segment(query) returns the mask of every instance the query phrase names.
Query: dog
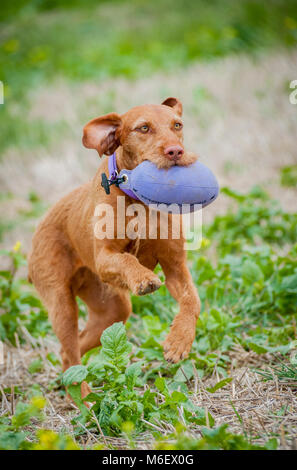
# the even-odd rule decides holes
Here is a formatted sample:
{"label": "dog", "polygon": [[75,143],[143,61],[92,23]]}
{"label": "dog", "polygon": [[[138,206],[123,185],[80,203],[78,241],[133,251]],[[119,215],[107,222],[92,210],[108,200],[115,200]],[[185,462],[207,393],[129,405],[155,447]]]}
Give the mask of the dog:
{"label": "dog", "polygon": [[[55,333],[61,344],[62,367],[64,371],[71,366],[80,364],[81,358],[87,351],[99,345],[102,332],[115,322],[126,322],[131,312],[130,292],[139,296],[155,292],[162,284],[154,269],[159,262],[164,274],[167,288],[180,307],[163,344],[165,360],[175,363],[187,357],[195,337],[196,322],[200,312],[200,299],[187,266],[183,237],[163,239],[159,236],[155,239],[142,239],[132,240],[128,238],[98,239],[94,233],[94,211],[98,204],[110,204],[115,210],[115,225],[116,219],[117,196],[124,196],[127,204],[135,202],[115,185],[110,188],[110,194],[106,194],[101,184],[101,173],[108,173],[108,162],[106,157],[102,162],[94,178],[65,196],[50,209],[36,229],[28,262],[29,279],[33,282],[47,310]],[[84,128],[82,141],[85,147],[98,150],[99,156],[116,154],[117,170],[126,169],[131,170],[145,160],[151,161],[159,168],[169,168],[174,165],[190,165],[198,158],[192,153],[186,152],[183,143],[182,103],[171,96],[160,105],[146,105],[134,107],[124,114],[111,113],[91,120]],[[75,297],[80,297],[88,307],[88,318],[84,331],[78,332],[78,306]],[[83,398],[91,391],[85,382],[81,390]],[[169,213],[169,223],[172,227],[172,217]],[[148,212],[148,207],[143,205]]]}

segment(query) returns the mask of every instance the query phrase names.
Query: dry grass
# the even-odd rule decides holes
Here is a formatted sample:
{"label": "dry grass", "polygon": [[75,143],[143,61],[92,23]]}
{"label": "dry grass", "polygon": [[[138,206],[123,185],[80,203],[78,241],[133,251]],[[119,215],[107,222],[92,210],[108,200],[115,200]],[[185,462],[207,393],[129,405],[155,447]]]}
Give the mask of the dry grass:
{"label": "dry grass", "polygon": [[[280,449],[297,449],[297,404],[296,389],[280,383],[277,377],[269,381],[263,381],[260,375],[252,370],[270,364],[274,359],[268,354],[260,356],[253,352],[248,352],[240,347],[230,352],[231,364],[236,361],[237,367],[230,370],[229,376],[234,379],[231,383],[213,393],[209,393],[206,389],[213,386],[221,378],[215,369],[212,376],[201,380],[197,375],[189,384],[192,391],[192,399],[196,404],[212,414],[217,426],[228,422],[230,432],[242,434],[261,445],[273,436],[280,436]],[[42,422],[35,420],[35,424],[27,428],[30,432],[40,428],[50,429],[59,432],[65,432],[74,437],[75,433],[71,420],[79,413],[74,404],[70,401],[58,389],[58,385],[50,391],[49,384],[55,381],[60,371],[60,366],[54,366],[45,358],[50,351],[58,354],[58,343],[51,338],[45,338],[42,342],[42,346],[38,346],[35,339],[26,332],[28,341],[25,346],[15,348],[5,345],[5,366],[0,367],[1,380],[0,391],[2,395],[0,414],[8,413],[13,414],[16,405],[17,399],[14,393],[3,393],[6,387],[18,388],[22,390],[28,389],[33,383],[39,385],[47,400],[45,411],[46,419]],[[129,448],[129,444],[125,438],[103,436],[83,428],[84,433],[78,440],[84,448],[100,443],[106,448],[113,448],[122,449]],[[147,432],[138,435],[135,442],[138,449],[148,449],[152,448],[154,440],[152,433]],[[153,431],[159,431],[166,437],[175,431],[170,423],[160,422],[155,424],[149,424]],[[41,356],[43,360],[43,371],[32,375],[28,371],[28,366],[32,361]],[[197,426],[188,430],[189,435],[197,438],[201,437],[201,427]],[[181,422],[183,418],[181,409]]]}

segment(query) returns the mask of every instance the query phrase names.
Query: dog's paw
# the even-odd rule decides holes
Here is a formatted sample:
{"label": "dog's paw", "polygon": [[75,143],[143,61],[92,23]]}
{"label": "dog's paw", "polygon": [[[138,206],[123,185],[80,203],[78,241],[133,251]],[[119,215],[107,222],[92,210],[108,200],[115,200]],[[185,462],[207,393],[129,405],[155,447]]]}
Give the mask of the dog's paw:
{"label": "dog's paw", "polygon": [[164,354],[164,358],[169,362],[176,363],[188,357],[188,355],[191,349],[194,338],[193,331],[185,332],[183,328],[180,332],[177,328],[171,330],[163,343]]}
{"label": "dog's paw", "polygon": [[135,295],[140,296],[144,295],[149,294],[159,289],[162,284],[162,283],[158,277],[158,276],[154,275],[154,274],[142,279],[140,282],[136,283],[132,291]]}

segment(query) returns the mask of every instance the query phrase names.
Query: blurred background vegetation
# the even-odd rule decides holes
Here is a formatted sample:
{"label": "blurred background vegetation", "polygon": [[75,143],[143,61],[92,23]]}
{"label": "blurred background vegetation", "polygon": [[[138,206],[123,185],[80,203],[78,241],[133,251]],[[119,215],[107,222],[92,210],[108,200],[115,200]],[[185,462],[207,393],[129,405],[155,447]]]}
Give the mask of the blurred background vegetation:
{"label": "blurred background vegetation", "polygon": [[[2,0],[1,5],[0,60],[0,78],[4,84],[6,106],[0,107],[1,125],[0,146],[1,152],[16,143],[29,147],[46,142],[50,137],[48,128],[42,120],[37,120],[32,127],[23,117],[29,107],[26,98],[29,91],[40,85],[45,85],[62,77],[72,81],[94,80],[122,76],[132,78],[149,75],[158,70],[175,71],[177,67],[185,67],[196,60],[207,61],[230,54],[245,53],[256,55],[265,48],[271,49],[295,46],[297,39],[297,8],[295,0],[272,0],[264,2],[255,0],[209,0],[183,0],[179,1],[161,0],[148,2],[144,0],[44,0],[20,1]],[[56,127],[52,129],[55,138],[60,131]]]}

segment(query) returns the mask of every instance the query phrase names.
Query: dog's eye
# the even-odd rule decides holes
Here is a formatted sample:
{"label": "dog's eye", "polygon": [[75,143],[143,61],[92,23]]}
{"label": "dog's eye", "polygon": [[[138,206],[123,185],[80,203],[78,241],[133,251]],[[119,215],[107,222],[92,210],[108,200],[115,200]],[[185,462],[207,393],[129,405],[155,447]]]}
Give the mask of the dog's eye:
{"label": "dog's eye", "polygon": [[147,133],[149,131],[149,127],[146,125],[144,125],[140,127],[139,130],[143,133]]}
{"label": "dog's eye", "polygon": [[174,128],[178,130],[180,130],[182,128],[182,124],[178,122],[177,121],[174,125]]}

